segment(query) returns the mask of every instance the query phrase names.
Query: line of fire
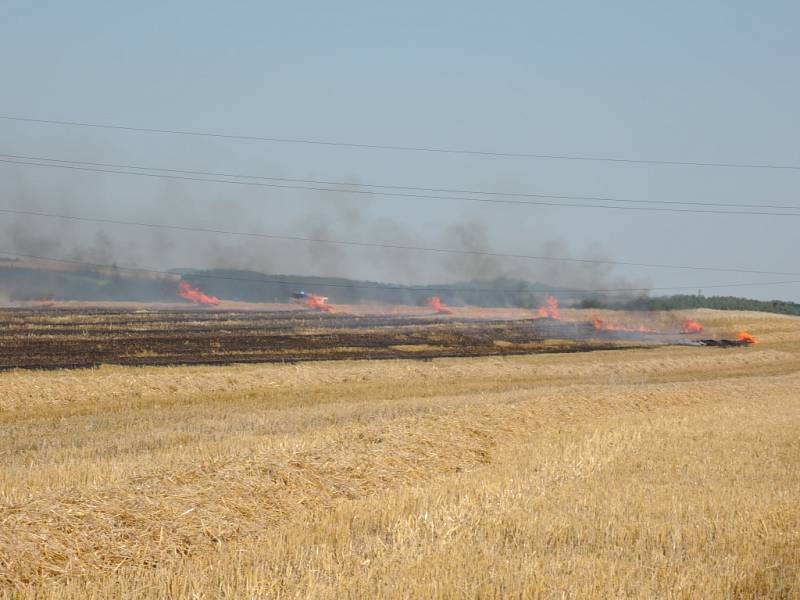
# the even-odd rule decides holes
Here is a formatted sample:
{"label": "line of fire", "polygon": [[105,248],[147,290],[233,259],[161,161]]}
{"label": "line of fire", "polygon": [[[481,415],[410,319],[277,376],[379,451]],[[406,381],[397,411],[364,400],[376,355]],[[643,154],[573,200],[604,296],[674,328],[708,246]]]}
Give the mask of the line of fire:
{"label": "line of fire", "polygon": [[[698,320],[686,318],[677,319],[665,328],[658,328],[653,314],[634,315],[633,324],[621,324],[593,315],[590,321],[591,331],[587,323],[573,322],[562,319],[558,299],[548,294],[531,318],[536,320],[545,319],[548,324],[545,329],[555,338],[562,337],[573,340],[580,336],[593,337],[608,337],[657,341],[663,343],[685,343],[708,346],[725,347],[747,346],[757,343],[757,338],[745,331],[740,331],[732,338],[702,338],[705,328]],[[333,315],[337,310],[328,302],[330,297],[302,291],[293,292],[290,299],[291,303]],[[218,298],[207,295],[191,286],[186,281],[180,281],[178,287],[177,296],[201,306],[218,306],[220,302]],[[432,296],[426,299],[425,304],[436,315],[455,316],[455,311],[437,296]],[[474,311],[466,307],[462,316],[477,318]],[[675,338],[674,335],[691,336]]]}
{"label": "line of fire", "polygon": [[315,290],[297,289],[271,301],[257,303],[226,299],[204,289],[200,279],[180,276],[158,282],[169,301],[153,302],[64,300],[53,294],[40,293],[29,298],[11,298],[0,306],[0,331],[4,341],[0,348],[0,369],[25,368],[80,368],[106,364],[137,365],[222,364],[257,362],[293,362],[310,360],[409,359],[425,360],[460,356],[492,356],[646,348],[673,345],[745,349],[758,341],[747,331],[715,331],[696,319],[665,311],[641,312],[579,309],[574,301],[562,302],[552,294],[541,294],[539,304],[528,307],[500,307],[448,304],[439,295],[422,296],[416,304],[339,303]]}

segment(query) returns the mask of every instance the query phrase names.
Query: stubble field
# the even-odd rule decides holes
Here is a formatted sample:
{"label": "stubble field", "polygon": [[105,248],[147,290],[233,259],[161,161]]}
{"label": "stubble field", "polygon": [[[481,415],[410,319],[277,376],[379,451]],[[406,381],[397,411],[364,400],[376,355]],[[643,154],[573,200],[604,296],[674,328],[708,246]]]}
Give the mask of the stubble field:
{"label": "stubble field", "polygon": [[746,327],[761,340],[753,347],[725,349],[681,346],[563,354],[218,366],[106,366],[96,369],[2,372],[0,385],[0,596],[77,598],[438,597],[559,597],[795,598],[800,591],[800,319],[763,314],[699,311],[692,315],[722,332]]}

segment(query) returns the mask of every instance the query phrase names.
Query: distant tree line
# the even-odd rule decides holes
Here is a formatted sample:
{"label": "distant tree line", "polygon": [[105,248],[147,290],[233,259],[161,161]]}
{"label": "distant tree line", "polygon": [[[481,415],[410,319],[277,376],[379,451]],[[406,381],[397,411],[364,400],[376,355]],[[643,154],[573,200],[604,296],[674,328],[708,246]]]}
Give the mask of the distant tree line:
{"label": "distant tree line", "polygon": [[55,270],[7,265],[0,265],[0,292],[5,292],[11,300],[57,299],[62,300],[120,300],[148,302],[173,300],[175,296],[175,283],[169,278],[136,277],[112,268],[99,273],[96,269]]}
{"label": "distant tree line", "polygon": [[173,269],[174,275],[154,278],[131,275],[111,268],[101,272],[93,269],[56,270],[27,267],[8,261],[0,265],[0,296],[15,300],[45,299],[88,300],[173,301],[176,297],[177,275],[205,292],[223,299],[254,302],[288,302],[293,292],[301,291],[328,296],[332,304],[376,303],[422,305],[432,296],[438,296],[446,304],[460,306],[537,308],[549,293],[568,306],[644,311],[707,308],[725,310],[747,310],[800,316],[800,303],[776,300],[764,301],[731,296],[676,295],[653,297],[644,296],[608,298],[558,291],[548,285],[510,278],[431,285],[397,285],[340,278],[264,274],[259,272],[227,269],[198,270]]}
{"label": "distant tree line", "polygon": [[582,308],[602,308],[622,310],[648,311],[653,310],[675,310],[705,308],[721,310],[742,310],[775,313],[800,316],[800,303],[777,300],[764,301],[731,296],[673,295],[671,296],[649,297],[644,296],[622,301],[607,302],[597,298],[585,299],[578,304]]}

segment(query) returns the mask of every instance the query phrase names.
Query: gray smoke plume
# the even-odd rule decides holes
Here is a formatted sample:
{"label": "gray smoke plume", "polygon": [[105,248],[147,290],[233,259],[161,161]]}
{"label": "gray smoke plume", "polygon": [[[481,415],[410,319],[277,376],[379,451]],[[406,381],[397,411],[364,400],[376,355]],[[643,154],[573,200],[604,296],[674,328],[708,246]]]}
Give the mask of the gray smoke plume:
{"label": "gray smoke plume", "polygon": [[[350,195],[305,191],[266,191],[235,186],[210,188],[168,180],[126,187],[127,178],[112,179],[92,186],[87,178],[68,174],[36,178],[34,172],[23,172],[5,180],[0,188],[1,208],[192,227],[326,239],[460,250],[479,254],[427,253],[395,248],[358,247],[107,224],[100,224],[32,216],[2,214],[0,224],[3,238],[0,251],[102,264],[165,270],[176,267],[241,269],[276,274],[336,277],[408,284],[444,283],[511,279],[539,282],[560,288],[587,289],[646,287],[614,275],[613,266],[585,263],[536,261],[481,255],[481,252],[504,251],[504,243],[535,256],[569,257],[571,250],[563,240],[539,239],[514,229],[513,223],[501,226],[489,224],[479,217],[460,213],[455,222],[437,229],[429,225],[424,231],[386,213],[387,204],[367,194]],[[588,248],[581,258],[606,258],[599,246]]]}

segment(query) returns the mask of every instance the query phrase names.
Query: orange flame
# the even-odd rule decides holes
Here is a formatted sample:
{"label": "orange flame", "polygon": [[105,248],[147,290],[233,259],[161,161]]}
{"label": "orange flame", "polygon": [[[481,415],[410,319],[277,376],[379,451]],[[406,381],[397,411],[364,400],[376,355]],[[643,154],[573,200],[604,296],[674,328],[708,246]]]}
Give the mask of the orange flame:
{"label": "orange flame", "polygon": [[594,328],[599,331],[615,331],[626,332],[649,333],[655,333],[657,330],[642,323],[637,327],[627,327],[611,322],[605,321],[596,316],[592,316],[592,323]]}
{"label": "orange flame", "polygon": [[216,297],[207,295],[198,289],[194,288],[186,281],[180,281],[178,285],[177,295],[196,304],[215,306],[219,304],[220,300]]}
{"label": "orange flame", "polygon": [[427,299],[426,303],[438,314],[452,314],[452,310],[445,304],[441,300],[438,296],[434,296]]}
{"label": "orange flame", "polygon": [[538,310],[539,317],[548,318],[559,320],[560,319],[559,304],[555,297],[548,295],[545,299],[543,304]]}
{"label": "orange flame", "polygon": [[306,296],[305,302],[306,306],[324,312],[331,313],[335,313],[334,307],[329,304],[327,297],[310,294]]}
{"label": "orange flame", "polygon": [[737,335],[737,340],[744,342],[748,344],[754,344],[758,343],[757,339],[746,331],[740,331]]}
{"label": "orange flame", "polygon": [[691,319],[685,318],[681,320],[681,332],[687,334],[699,333],[703,332],[705,328],[699,321]]}

